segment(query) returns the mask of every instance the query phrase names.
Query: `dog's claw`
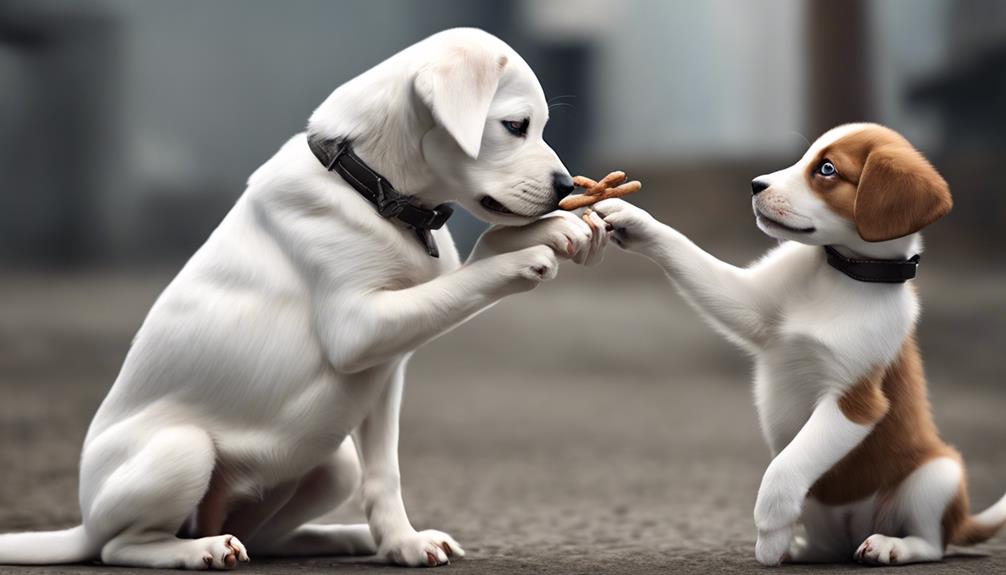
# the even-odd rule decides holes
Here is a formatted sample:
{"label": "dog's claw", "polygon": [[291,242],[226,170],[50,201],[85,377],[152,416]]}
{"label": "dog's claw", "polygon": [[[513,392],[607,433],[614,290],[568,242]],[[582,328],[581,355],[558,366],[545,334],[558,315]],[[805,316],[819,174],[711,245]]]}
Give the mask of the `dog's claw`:
{"label": "dog's claw", "polygon": [[454,556],[450,546],[447,542],[442,542],[441,546],[448,557]]}
{"label": "dog's claw", "polygon": [[427,560],[428,566],[433,567],[437,566],[438,564],[437,560],[433,553],[429,552],[427,552]]}

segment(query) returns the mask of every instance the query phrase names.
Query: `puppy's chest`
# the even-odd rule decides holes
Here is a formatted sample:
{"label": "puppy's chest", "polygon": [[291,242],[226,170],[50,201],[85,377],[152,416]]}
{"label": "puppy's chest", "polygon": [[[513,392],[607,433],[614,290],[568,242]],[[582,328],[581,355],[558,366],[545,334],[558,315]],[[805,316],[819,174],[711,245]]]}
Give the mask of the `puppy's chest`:
{"label": "puppy's chest", "polygon": [[826,389],[826,371],[822,363],[824,357],[809,349],[805,342],[796,341],[788,345],[783,345],[764,351],[756,361],[754,381],[754,396],[762,431],[774,454],[788,444],[809,418],[818,399]]}

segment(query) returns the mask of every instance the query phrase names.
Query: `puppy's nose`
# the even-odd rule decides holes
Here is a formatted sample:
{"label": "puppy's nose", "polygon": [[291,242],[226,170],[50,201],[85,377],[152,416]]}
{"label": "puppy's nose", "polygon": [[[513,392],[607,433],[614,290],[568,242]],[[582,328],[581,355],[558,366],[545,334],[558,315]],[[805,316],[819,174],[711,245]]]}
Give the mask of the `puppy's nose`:
{"label": "puppy's nose", "polygon": [[563,198],[573,192],[574,188],[574,184],[571,177],[568,173],[556,171],[558,172],[553,172],[553,188],[555,193],[559,199]]}
{"label": "puppy's nose", "polygon": [[765,181],[756,179],[751,182],[752,195],[756,195],[768,188],[770,184]]}

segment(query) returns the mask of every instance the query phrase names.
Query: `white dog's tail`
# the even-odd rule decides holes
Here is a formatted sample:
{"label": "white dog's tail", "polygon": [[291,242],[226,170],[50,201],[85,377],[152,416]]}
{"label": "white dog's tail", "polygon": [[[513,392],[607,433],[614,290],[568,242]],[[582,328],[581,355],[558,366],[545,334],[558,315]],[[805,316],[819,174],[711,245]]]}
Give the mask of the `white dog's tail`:
{"label": "white dog's tail", "polygon": [[994,504],[980,513],[965,517],[952,535],[950,542],[957,545],[972,545],[983,542],[995,535],[1006,523],[1006,495]]}
{"label": "white dog's tail", "polygon": [[83,525],[64,530],[44,532],[31,532],[0,535],[0,564],[31,565],[75,563],[97,558],[100,550],[88,538]]}

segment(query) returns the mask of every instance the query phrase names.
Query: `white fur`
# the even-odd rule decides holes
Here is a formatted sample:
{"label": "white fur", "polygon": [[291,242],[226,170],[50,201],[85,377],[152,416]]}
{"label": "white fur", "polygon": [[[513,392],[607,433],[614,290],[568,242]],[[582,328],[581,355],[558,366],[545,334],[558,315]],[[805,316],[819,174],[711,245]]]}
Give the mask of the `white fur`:
{"label": "white fur", "polygon": [[[413,529],[402,501],[397,453],[399,412],[406,365],[413,351],[507,296],[530,289],[556,275],[557,256],[591,264],[599,260],[607,240],[570,213],[545,214],[557,208],[552,176],[568,172],[542,138],[548,108],[539,83],[526,63],[501,40],[478,30],[460,29],[439,33],[399,53],[336,90],[311,117],[307,131],[327,138],[352,137],[356,152],[402,191],[426,205],[455,200],[486,220],[520,227],[495,226],[483,235],[469,260],[462,266],[447,228],[433,232],[442,256],[429,258],[410,230],[377,215],[373,206],[312,156],[303,133],[294,137],[250,177],[245,194],[154,304],[135,339],[116,382],[96,414],[84,444],[79,482],[83,526],[64,533],[0,535],[0,563],[48,563],[101,558],[105,563],[148,567],[229,568],[248,558],[238,534],[253,554],[282,555],[375,553],[402,565],[444,564],[465,552],[448,534]],[[360,483],[369,526],[304,525],[344,502]],[[531,119],[525,139],[507,133],[500,121]],[[487,194],[513,212],[503,215],[480,206]]]}
{"label": "white fur", "polygon": [[[780,563],[791,547],[794,527],[804,513],[804,522],[819,526],[808,533],[810,540],[794,546],[794,550],[825,548],[833,560],[834,541],[842,538],[826,526],[837,528],[849,510],[815,504],[804,509],[804,500],[810,487],[869,434],[873,426],[850,422],[836,405],[842,394],[876,366],[892,362],[920,313],[916,295],[907,285],[867,283],[852,280],[828,265],[821,245],[829,244],[848,254],[879,258],[905,258],[919,251],[922,242],[917,234],[877,244],[860,239],[853,224],[837,215],[811,191],[803,175],[819,149],[859,126],[850,124],[823,135],[794,166],[760,178],[771,182],[771,187],[753,198],[754,213],[764,212],[792,228],[814,228],[814,233],[791,232],[758,218],[758,225],[768,234],[786,241],[746,269],[729,265],[704,252],[679,232],[656,221],[646,212],[621,200],[606,200],[593,207],[615,228],[614,240],[627,249],[640,253],[658,262],[684,297],[717,329],[752,355],[754,362],[754,392],[761,428],[774,457],[764,476],[753,515],[758,529],[757,559],[768,566]],[[894,511],[900,521],[916,521],[927,544],[906,544],[898,561],[931,560],[934,546],[942,553],[938,531],[933,542],[931,525],[937,525],[949,499],[944,487],[960,479],[959,465],[947,460],[920,468],[900,489],[928,495],[935,509],[903,506]],[[871,515],[877,507],[872,500],[855,505],[856,515]],[[849,558],[862,539],[841,550]],[[812,560],[823,553],[805,553],[799,560]]]}

